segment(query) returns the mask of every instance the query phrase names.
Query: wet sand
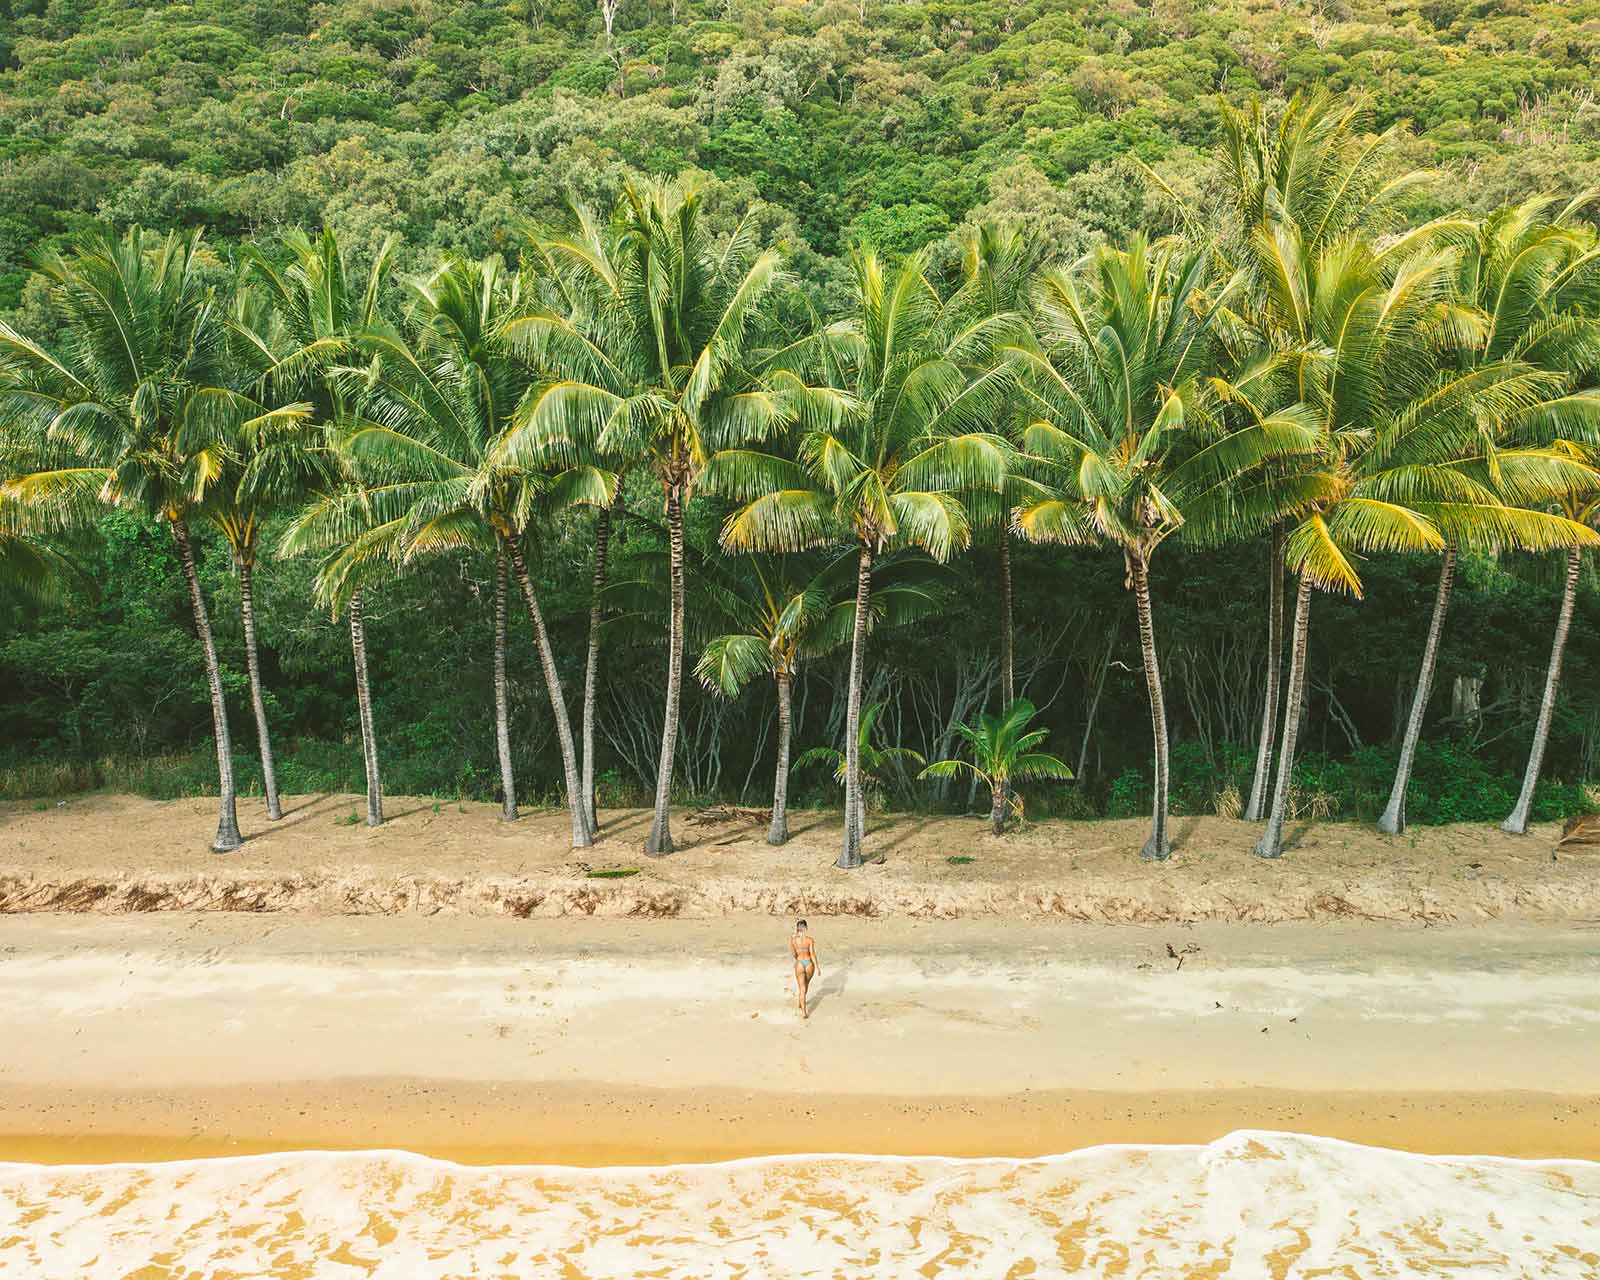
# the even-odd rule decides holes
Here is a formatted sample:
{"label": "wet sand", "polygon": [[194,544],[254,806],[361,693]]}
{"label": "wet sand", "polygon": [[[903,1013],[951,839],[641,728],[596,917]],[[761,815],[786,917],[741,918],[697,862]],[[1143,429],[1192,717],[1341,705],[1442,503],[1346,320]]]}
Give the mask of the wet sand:
{"label": "wet sand", "polygon": [[668,922],[166,914],[137,916],[14,915],[0,923],[0,1159],[63,1162],[160,1159],[301,1149],[401,1148],[473,1163],[653,1164],[802,1151],[961,1155],[1038,1155],[1107,1142],[1205,1142],[1239,1128],[1297,1131],[1419,1152],[1600,1159],[1600,926],[1323,924],[1110,926],[1051,921],[815,919],[823,969],[810,1022],[797,1018],[783,947],[786,926],[768,917]]}

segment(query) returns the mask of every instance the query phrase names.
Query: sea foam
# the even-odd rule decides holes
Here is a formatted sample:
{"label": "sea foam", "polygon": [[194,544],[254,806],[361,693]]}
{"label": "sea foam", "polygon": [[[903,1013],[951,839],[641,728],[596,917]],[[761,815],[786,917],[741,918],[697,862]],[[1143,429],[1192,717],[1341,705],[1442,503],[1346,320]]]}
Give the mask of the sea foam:
{"label": "sea foam", "polygon": [[829,1155],[769,1157],[718,1164],[598,1169],[545,1166],[465,1166],[403,1152],[303,1152],[169,1163],[63,1166],[0,1164],[0,1276],[44,1280],[173,1280],[177,1277],[438,1280],[448,1277],[896,1277],[905,1276],[1352,1277],[1429,1276],[1594,1280],[1600,1273],[1600,1163],[1422,1156],[1297,1134],[1241,1131],[1204,1146],[1105,1146],[1027,1160]]}

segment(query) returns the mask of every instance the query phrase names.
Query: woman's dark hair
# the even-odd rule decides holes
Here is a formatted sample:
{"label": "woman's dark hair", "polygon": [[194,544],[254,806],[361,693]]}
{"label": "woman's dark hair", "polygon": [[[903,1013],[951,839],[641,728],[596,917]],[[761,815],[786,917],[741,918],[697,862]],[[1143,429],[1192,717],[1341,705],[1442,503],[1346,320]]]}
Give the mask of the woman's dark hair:
{"label": "woman's dark hair", "polygon": [[797,920],[796,926],[797,930],[808,928],[807,923],[804,919]]}

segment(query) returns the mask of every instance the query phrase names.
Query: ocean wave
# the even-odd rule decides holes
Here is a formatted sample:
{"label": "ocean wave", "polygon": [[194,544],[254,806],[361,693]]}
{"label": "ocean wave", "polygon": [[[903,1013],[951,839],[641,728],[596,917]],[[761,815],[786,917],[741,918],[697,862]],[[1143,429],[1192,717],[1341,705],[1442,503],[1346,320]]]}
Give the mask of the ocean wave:
{"label": "ocean wave", "polygon": [[44,1280],[161,1280],[271,1276],[280,1280],[445,1280],[449,1277],[691,1278],[967,1276],[980,1277],[1354,1277],[1427,1276],[1593,1280],[1600,1275],[1600,1163],[1424,1156],[1297,1134],[1242,1130],[1203,1146],[1103,1146],[1034,1159],[973,1159],[817,1154],[662,1167],[467,1166],[401,1151],[303,1152],[178,1162],[63,1166],[0,1163],[0,1276]]}

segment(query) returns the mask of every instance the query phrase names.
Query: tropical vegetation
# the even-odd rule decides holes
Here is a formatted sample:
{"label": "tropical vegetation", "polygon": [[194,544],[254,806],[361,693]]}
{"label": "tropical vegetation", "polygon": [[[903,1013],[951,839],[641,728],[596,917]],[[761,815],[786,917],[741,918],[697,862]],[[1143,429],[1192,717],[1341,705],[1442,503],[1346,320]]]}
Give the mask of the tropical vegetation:
{"label": "tropical vegetation", "polygon": [[[922,235],[869,210],[829,232],[827,260],[793,234],[798,215],[709,173],[628,173],[612,192],[568,182],[564,207],[504,208],[487,255],[340,223],[218,242],[188,227],[86,226],[42,247],[0,339],[0,681],[20,731],[15,755],[93,762],[180,752],[209,738],[216,772],[182,784],[221,793],[216,850],[239,847],[236,769],[277,818],[284,793],[360,774],[376,826],[384,788],[494,797],[515,822],[521,797],[564,804],[575,849],[591,844],[608,807],[651,800],[647,853],[672,853],[672,805],[694,798],[770,795],[770,843],[786,842],[791,780],[829,804],[828,775],[844,788],[840,868],[864,862],[870,812],[881,805],[971,808],[982,789],[996,835],[1037,782],[1039,810],[1150,816],[1143,856],[1168,858],[1172,809],[1238,807],[1264,825],[1257,853],[1279,857],[1310,772],[1365,779],[1329,802],[1398,834],[1408,818],[1469,818],[1441,770],[1489,771],[1508,831],[1582,805],[1600,736],[1593,640],[1596,495],[1600,493],[1600,249],[1589,192],[1534,191],[1486,209],[1451,202],[1417,160],[1416,136],[1372,105],[1314,92],[1282,102],[1244,95],[1216,107],[1207,158],[1133,148],[1138,224],[1076,235],[998,198]],[[256,759],[235,756],[229,724],[248,698]],[[1079,740],[1078,770],[1038,749],[1049,733]],[[627,100],[628,63],[608,64]]]}

